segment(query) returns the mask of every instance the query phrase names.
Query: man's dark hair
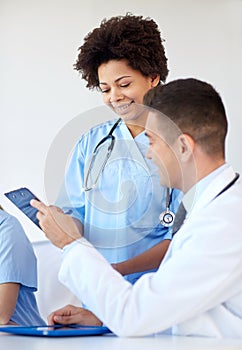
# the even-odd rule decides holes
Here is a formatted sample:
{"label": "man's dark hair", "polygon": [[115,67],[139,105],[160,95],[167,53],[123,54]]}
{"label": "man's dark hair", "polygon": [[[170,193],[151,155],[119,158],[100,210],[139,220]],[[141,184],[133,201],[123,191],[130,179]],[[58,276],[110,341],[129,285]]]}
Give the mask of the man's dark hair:
{"label": "man's dark hair", "polygon": [[81,75],[81,77],[87,81],[87,87],[91,89],[99,87],[98,72],[98,68],[101,64],[113,60],[127,59],[128,63],[133,69],[138,70],[145,76],[150,76],[159,74],[161,81],[165,82],[168,73],[167,62],[160,32],[156,23],[153,19],[147,18],[143,18],[143,16],[135,16],[129,13],[124,16],[119,16],[113,17],[108,20],[104,19],[101,23],[100,27],[96,28],[84,38],[84,43],[79,49],[79,53],[74,67]]}
{"label": "man's dark hair", "polygon": [[195,79],[189,78],[187,79],[179,79],[157,87],[148,91],[144,97],[144,104],[163,113],[173,121],[182,132],[191,136],[197,143],[201,145],[203,149],[207,154],[214,155],[225,155],[225,140],[227,132],[227,121],[225,109],[221,98],[211,84]]}

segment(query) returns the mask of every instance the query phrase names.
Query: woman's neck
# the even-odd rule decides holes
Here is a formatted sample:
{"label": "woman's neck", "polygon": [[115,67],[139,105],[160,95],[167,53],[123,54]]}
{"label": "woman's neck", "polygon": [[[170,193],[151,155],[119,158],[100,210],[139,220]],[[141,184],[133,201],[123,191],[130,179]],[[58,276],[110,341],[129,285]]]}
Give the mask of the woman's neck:
{"label": "woman's neck", "polygon": [[137,125],[126,123],[126,125],[130,132],[133,138],[134,138],[145,130],[145,128],[143,126]]}
{"label": "woman's neck", "polygon": [[147,119],[147,113],[142,113],[137,118],[125,121],[125,123],[131,134],[133,138],[134,138],[145,130],[145,127]]}

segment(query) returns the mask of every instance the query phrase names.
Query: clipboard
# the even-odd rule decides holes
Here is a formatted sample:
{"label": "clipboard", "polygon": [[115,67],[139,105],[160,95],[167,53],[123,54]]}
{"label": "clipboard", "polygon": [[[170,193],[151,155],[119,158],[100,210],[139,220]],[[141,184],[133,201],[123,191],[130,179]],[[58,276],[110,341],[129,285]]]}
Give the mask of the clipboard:
{"label": "clipboard", "polygon": [[45,325],[33,326],[18,326],[12,325],[10,326],[0,326],[0,332],[3,332],[18,335],[30,336],[49,337],[62,337],[85,336],[93,336],[106,334],[111,332],[107,327],[103,326],[92,326],[70,325],[57,325],[49,326]]}
{"label": "clipboard", "polygon": [[29,189],[25,187],[22,187],[15,190],[8,192],[4,193],[5,196],[19,209],[34,223],[40,228],[39,224],[39,220],[36,217],[38,210],[32,207],[30,204],[31,199],[35,199],[39,200]]}

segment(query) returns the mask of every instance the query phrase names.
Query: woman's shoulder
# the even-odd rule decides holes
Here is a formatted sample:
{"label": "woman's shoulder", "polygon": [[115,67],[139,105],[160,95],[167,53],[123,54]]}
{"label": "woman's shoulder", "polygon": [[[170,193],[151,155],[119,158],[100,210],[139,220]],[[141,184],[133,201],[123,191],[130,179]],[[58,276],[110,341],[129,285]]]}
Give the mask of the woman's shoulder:
{"label": "woman's shoulder", "polygon": [[94,145],[98,143],[101,139],[108,135],[112,127],[115,123],[118,120],[116,119],[111,119],[113,120],[109,120],[96,125],[91,128],[84,134],[81,137],[77,143],[77,147],[84,147],[85,149],[85,145]]}
{"label": "woman's shoulder", "polygon": [[98,124],[89,129],[84,135],[83,133],[83,137],[87,138],[92,137],[106,136],[110,131],[110,130],[117,120],[118,119],[112,119]]}

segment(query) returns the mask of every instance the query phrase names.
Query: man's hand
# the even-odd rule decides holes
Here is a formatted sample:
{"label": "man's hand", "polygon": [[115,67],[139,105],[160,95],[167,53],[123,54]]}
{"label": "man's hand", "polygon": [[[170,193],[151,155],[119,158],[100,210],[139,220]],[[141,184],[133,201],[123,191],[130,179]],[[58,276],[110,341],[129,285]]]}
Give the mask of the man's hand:
{"label": "man's hand", "polygon": [[73,219],[70,215],[66,215],[61,209],[55,206],[47,206],[43,203],[37,200],[31,200],[30,205],[39,210],[36,216],[39,221],[40,227],[45,233],[47,238],[55,245],[60,248],[61,248],[79,238],[81,238],[82,234],[82,226],[77,224],[77,220]]}
{"label": "man's hand", "polygon": [[71,305],[68,305],[64,307],[51,313],[48,317],[48,323],[49,325],[60,324],[76,324],[94,326],[101,326],[102,322],[90,311],[86,309],[80,307],[76,307]]}

